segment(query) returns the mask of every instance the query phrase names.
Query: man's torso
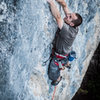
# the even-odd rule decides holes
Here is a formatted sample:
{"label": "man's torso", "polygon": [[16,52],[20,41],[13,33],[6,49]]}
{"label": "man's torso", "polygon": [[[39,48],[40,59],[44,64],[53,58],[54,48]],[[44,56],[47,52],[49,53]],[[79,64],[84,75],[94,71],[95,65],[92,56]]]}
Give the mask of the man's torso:
{"label": "man's torso", "polygon": [[57,33],[57,36],[55,40],[56,52],[60,54],[64,54],[62,55],[67,54],[69,53],[74,40],[78,32],[78,28],[74,28],[70,26],[65,23],[64,24],[61,30],[59,30],[61,31]]}

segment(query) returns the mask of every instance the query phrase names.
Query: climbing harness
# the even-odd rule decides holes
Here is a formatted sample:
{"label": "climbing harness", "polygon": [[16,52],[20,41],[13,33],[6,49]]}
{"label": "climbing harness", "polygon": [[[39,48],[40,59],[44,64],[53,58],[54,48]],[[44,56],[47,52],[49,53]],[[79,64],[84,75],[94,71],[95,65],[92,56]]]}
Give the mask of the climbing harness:
{"label": "climbing harness", "polygon": [[63,55],[59,54],[55,52],[56,58],[62,58],[62,59],[67,57],[68,55],[69,54]]}
{"label": "climbing harness", "polygon": [[44,61],[42,65],[45,66],[48,61],[51,60],[51,56],[45,61]]}
{"label": "climbing harness", "polygon": [[[71,51],[69,54],[63,55],[59,54],[55,52],[56,61],[55,59],[54,62],[58,67],[59,65],[59,69],[62,70],[63,69],[65,64],[67,64],[68,61],[72,62],[75,58],[76,60],[76,52],[75,51]],[[70,70],[71,67],[71,65],[66,68],[69,68]],[[65,63],[64,61],[65,59]]]}
{"label": "climbing harness", "polygon": [[54,100],[54,98],[56,90],[56,86],[55,86],[52,98],[52,100]]}
{"label": "climbing harness", "polygon": [[59,68],[59,70],[63,70],[62,69],[67,62],[68,60],[68,54],[64,55],[59,54],[55,52],[55,56],[56,60],[55,58],[54,62]]}
{"label": "climbing harness", "polygon": [[[73,51],[72,50],[69,54],[63,55],[59,54],[55,52],[54,58],[55,56],[56,60],[55,58],[54,63],[59,67],[59,71],[60,69],[61,71],[64,66],[64,64],[63,62],[62,64],[63,60],[72,61],[76,58],[76,53]],[[57,86],[55,86],[52,98],[52,100],[54,100],[55,95]],[[69,68],[70,70],[70,66],[71,66],[70,64]]]}

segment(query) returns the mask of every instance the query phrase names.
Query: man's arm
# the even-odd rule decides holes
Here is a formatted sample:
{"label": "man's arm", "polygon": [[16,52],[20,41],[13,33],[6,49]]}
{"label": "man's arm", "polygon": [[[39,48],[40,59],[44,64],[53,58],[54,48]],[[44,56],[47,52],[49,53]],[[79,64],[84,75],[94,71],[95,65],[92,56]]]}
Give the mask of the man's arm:
{"label": "man's arm", "polygon": [[61,17],[60,13],[57,8],[53,1],[51,0],[47,0],[50,5],[51,11],[57,22],[59,28],[61,29],[63,25],[63,19]]}
{"label": "man's arm", "polygon": [[59,4],[60,2],[60,4],[63,8],[63,9],[66,16],[68,12],[69,14],[70,12],[65,1],[63,0],[56,0]]}

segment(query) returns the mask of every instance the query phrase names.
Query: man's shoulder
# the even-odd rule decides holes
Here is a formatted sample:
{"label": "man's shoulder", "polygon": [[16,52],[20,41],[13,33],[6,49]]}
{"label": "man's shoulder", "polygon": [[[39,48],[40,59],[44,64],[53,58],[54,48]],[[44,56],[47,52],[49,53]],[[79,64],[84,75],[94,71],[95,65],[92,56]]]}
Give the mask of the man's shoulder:
{"label": "man's shoulder", "polygon": [[75,33],[76,35],[78,32],[78,28],[79,27],[75,28],[69,25],[64,22],[63,25],[62,29],[60,29],[60,31],[66,33],[67,31],[67,35],[69,32],[71,34]]}
{"label": "man's shoulder", "polygon": [[60,30],[67,30],[68,31],[70,26],[64,22],[63,25],[62,29]]}
{"label": "man's shoulder", "polygon": [[75,28],[70,26],[69,29],[71,32],[78,33],[78,27]]}

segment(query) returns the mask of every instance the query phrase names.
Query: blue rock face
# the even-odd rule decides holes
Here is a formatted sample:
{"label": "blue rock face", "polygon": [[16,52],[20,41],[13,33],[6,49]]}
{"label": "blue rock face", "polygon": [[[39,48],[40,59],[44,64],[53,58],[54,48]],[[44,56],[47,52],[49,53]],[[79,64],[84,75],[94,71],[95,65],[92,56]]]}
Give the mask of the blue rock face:
{"label": "blue rock face", "polygon": [[[50,81],[47,74],[48,69],[49,59],[51,52],[52,47],[51,44],[54,38],[57,27],[56,23],[51,14],[47,1],[41,0],[0,0],[0,100],[51,100],[52,95],[53,93],[54,87],[50,85]],[[97,46],[100,41],[100,2],[99,0],[78,0],[76,1],[72,0],[68,0],[66,1],[69,7],[73,12],[77,12],[81,14],[83,18],[83,24],[80,26],[78,35],[77,36],[72,47],[77,53],[77,60],[76,60],[72,63],[72,67],[70,71],[67,69],[60,73],[63,77],[62,82],[58,85],[57,90],[55,96],[55,100],[69,100],[73,97],[77,90],[79,88],[84,75],[88,67],[89,62]],[[59,4],[55,2],[59,10],[62,15],[64,18],[64,14]]]}

